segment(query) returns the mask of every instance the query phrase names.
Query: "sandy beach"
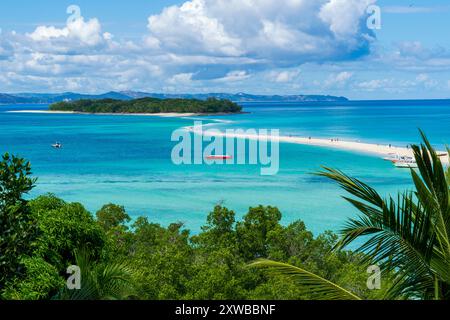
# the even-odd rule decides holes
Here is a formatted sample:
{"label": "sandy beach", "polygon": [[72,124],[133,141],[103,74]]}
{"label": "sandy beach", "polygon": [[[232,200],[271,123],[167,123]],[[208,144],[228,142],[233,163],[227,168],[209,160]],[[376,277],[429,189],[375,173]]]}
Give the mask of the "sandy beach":
{"label": "sandy beach", "polygon": [[[404,147],[400,147],[392,145],[366,143],[354,141],[344,141],[336,139],[324,139],[304,137],[284,136],[279,136],[279,142],[286,143],[290,143],[337,149],[374,155],[383,158],[395,155],[402,157],[404,156],[413,157],[413,153],[412,149]],[[266,136],[246,134],[227,134],[222,132],[213,134],[207,130],[197,130],[193,127],[187,127],[186,129],[191,132],[198,134],[208,135],[210,136],[218,134],[218,136],[242,139],[257,140],[271,140],[271,136]],[[442,150],[437,153],[442,154],[441,161],[445,164],[449,164],[449,158],[447,153]]]}
{"label": "sandy beach", "polygon": [[69,111],[60,111],[38,110],[17,110],[15,111],[7,111],[7,113],[26,113],[31,114],[29,113],[38,114],[70,114],[93,115],[100,115],[123,116],[144,116],[165,117],[169,118],[172,117],[184,117],[199,116],[203,114],[189,113],[89,113]]}

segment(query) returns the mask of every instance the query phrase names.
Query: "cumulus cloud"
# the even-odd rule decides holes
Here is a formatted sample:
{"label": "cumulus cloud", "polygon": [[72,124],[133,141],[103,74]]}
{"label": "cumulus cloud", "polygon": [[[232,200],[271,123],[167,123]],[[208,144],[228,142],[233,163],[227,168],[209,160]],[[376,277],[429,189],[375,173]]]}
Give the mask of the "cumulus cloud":
{"label": "cumulus cloud", "polygon": [[435,79],[434,79],[427,74],[418,74],[415,78],[411,79],[402,79],[391,77],[393,78],[374,79],[366,81],[355,83],[355,86],[359,89],[367,91],[380,91],[380,90],[388,92],[405,92],[407,91],[412,92],[423,89],[429,90],[440,89],[445,89],[440,87],[440,83]]}
{"label": "cumulus cloud", "polygon": [[[175,51],[179,51],[184,54],[189,53],[196,53],[221,54],[229,56],[238,56],[242,53],[239,48],[241,44],[240,40],[231,36],[225,29],[222,23],[215,17],[208,14],[206,4],[201,0],[196,0],[182,4],[180,7],[174,6],[164,9],[162,14],[149,17],[148,26],[152,33],[149,37],[147,41],[154,45],[158,44]],[[178,40],[183,38],[183,44]]]}
{"label": "cumulus cloud", "polygon": [[5,39],[2,35],[2,33],[0,33],[0,60],[7,59],[14,54],[12,53],[14,52],[13,47],[10,42]]}
{"label": "cumulus cloud", "polygon": [[268,76],[269,80],[278,83],[285,83],[290,82],[294,80],[299,76],[301,72],[298,68],[294,70],[273,71],[269,72]]}
{"label": "cumulus cloud", "polygon": [[175,85],[180,84],[187,84],[191,83],[193,75],[193,73],[180,73],[182,74],[177,74],[172,77],[168,80],[168,83]]}
{"label": "cumulus cloud", "polygon": [[224,77],[216,79],[214,80],[221,82],[235,82],[244,80],[250,77],[250,76],[246,71],[240,70],[235,70],[227,73]]}
{"label": "cumulus cloud", "polygon": [[68,24],[63,28],[57,28],[53,26],[39,26],[31,33],[27,35],[36,42],[53,41],[66,41],[67,45],[69,41],[73,44],[79,45],[94,46],[98,45],[105,40],[110,40],[113,36],[108,33],[102,34],[100,22],[95,18],[87,21],[82,17],[66,22]]}
{"label": "cumulus cloud", "polygon": [[435,87],[439,84],[438,83],[435,79],[433,79],[427,74],[422,73],[418,75],[417,76],[415,80],[416,80],[417,85],[423,85],[425,88],[430,89]]}
{"label": "cumulus cloud", "polygon": [[313,61],[324,61],[345,59],[366,54],[370,51],[370,43],[374,38],[373,34],[366,26],[366,8],[377,0],[288,0],[280,4],[279,0],[190,0],[179,6],[168,7],[160,14],[150,16],[148,20],[149,35],[146,40],[153,48],[157,47],[162,50],[184,55],[188,54],[208,56],[243,57],[258,59],[263,63],[288,66]]}
{"label": "cumulus cloud", "polygon": [[375,79],[367,81],[363,81],[356,84],[357,88],[364,91],[373,92],[381,92],[398,93],[411,92],[416,90],[416,84],[414,81],[401,79],[391,78],[386,78],[382,79]]}
{"label": "cumulus cloud", "polygon": [[421,41],[404,41],[396,44],[395,50],[392,54],[383,56],[384,61],[399,69],[406,69],[412,71],[424,72],[426,70],[432,70],[439,71],[450,70],[450,51],[446,48],[440,46],[430,47],[426,47]]}
{"label": "cumulus cloud", "polygon": [[353,72],[344,71],[337,74],[331,74],[325,82],[325,87],[335,87],[340,88],[346,85],[353,76]]}

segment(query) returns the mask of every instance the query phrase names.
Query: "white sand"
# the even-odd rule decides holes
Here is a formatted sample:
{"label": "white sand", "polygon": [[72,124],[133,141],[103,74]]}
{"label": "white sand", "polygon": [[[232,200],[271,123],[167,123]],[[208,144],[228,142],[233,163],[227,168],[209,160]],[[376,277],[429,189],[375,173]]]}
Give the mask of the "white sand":
{"label": "white sand", "polygon": [[[333,139],[324,139],[299,137],[279,136],[279,142],[290,143],[331,148],[374,155],[382,157],[388,157],[393,155],[414,157],[412,149],[408,148],[378,144],[374,144],[351,141],[345,141]],[[271,136],[267,136],[244,134],[236,134],[216,133],[208,132],[208,130],[202,131],[196,130],[192,127],[187,127],[186,129],[191,132],[198,134],[209,135],[217,135],[225,137],[254,140],[266,140],[271,141],[272,137]],[[441,161],[448,165],[449,161],[448,153],[439,151],[438,153],[443,154],[441,157]]]}
{"label": "white sand", "polygon": [[55,114],[74,114],[74,112],[70,111],[58,111],[52,112],[54,111],[40,110],[15,110],[13,111],[6,111],[6,113],[22,113],[41,114],[50,114],[48,113]]}
{"label": "white sand", "polygon": [[18,110],[16,111],[7,111],[7,113],[21,113],[44,114],[71,114],[94,115],[102,115],[125,116],[145,116],[166,117],[168,118],[173,117],[188,117],[197,116],[200,114],[190,113],[89,113],[69,111],[60,111],[38,110]]}

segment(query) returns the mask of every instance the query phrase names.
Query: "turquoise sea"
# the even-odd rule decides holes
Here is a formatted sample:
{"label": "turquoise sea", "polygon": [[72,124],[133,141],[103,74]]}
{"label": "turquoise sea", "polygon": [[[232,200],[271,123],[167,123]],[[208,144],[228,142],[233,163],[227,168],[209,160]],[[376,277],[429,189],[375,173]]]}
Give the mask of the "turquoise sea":
{"label": "turquoise sea", "polygon": [[[323,165],[338,168],[371,184],[385,194],[412,187],[408,171],[396,169],[389,163],[373,156],[332,149],[283,143],[280,147],[280,172],[274,176],[260,176],[260,166],[240,165],[203,165],[175,166],[171,160],[171,150],[176,143],[170,141],[172,132],[178,128],[193,125],[194,118],[170,118],[127,116],[73,115],[6,113],[12,110],[48,109],[43,105],[0,105],[0,153],[9,152],[28,158],[32,163],[34,175],[39,178],[36,188],[30,196],[51,192],[68,201],[82,202],[92,213],[109,202],[124,205],[132,216],[146,215],[152,221],[165,225],[180,221],[195,233],[204,224],[207,214],[219,202],[236,211],[238,216],[245,214],[249,207],[261,204],[276,206],[282,211],[284,224],[299,219],[304,220],[310,230],[317,233],[327,230],[338,230],[348,217],[355,215],[355,211],[339,197],[344,194],[335,184],[313,175]],[[206,123],[216,118],[223,121],[214,125],[218,129],[235,128],[255,128],[280,129],[282,135],[308,136],[379,143],[390,143],[401,146],[419,141],[418,128],[422,128],[436,146],[441,148],[450,141],[450,101],[410,101],[385,102],[379,101],[330,104],[266,103],[243,103],[248,114],[219,117],[198,117]],[[59,140],[65,147],[55,151],[50,145]]]}

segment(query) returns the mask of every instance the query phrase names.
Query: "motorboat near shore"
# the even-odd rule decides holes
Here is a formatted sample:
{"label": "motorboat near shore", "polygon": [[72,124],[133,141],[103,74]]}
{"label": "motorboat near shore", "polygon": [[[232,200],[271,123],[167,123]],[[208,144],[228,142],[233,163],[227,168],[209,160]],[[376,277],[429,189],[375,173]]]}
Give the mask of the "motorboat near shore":
{"label": "motorboat near shore", "polygon": [[210,155],[206,157],[208,161],[209,160],[228,160],[232,159],[232,156],[228,155]]}
{"label": "motorboat near shore", "polygon": [[406,156],[400,156],[396,154],[391,154],[383,160],[389,161],[393,163],[395,167],[400,168],[417,168],[418,166],[416,161],[414,157]]}
{"label": "motorboat near shore", "polygon": [[400,156],[397,154],[392,153],[387,156],[388,157],[383,158],[383,160],[392,162],[396,168],[417,168],[418,166],[416,161],[414,157],[408,156]]}
{"label": "motorboat near shore", "polygon": [[416,161],[413,157],[400,157],[399,160],[393,161],[395,167],[400,168],[418,168],[418,165]]}
{"label": "motorboat near shore", "polygon": [[[386,161],[389,161],[393,163],[395,167],[400,168],[418,168],[418,165],[414,157],[410,156],[401,156],[397,154],[392,153],[387,156],[388,157],[382,158]],[[437,155],[439,158],[446,157],[449,155],[446,153],[438,153]]]}

